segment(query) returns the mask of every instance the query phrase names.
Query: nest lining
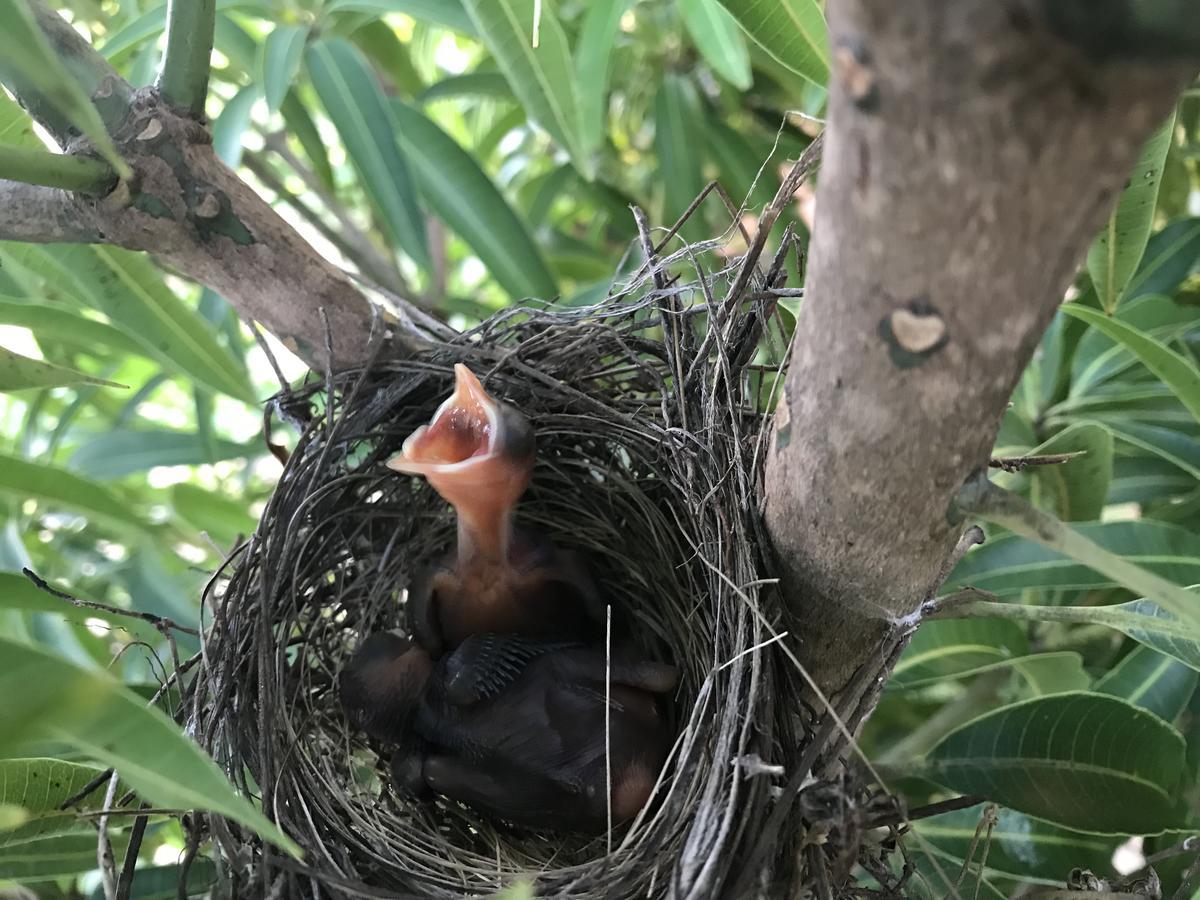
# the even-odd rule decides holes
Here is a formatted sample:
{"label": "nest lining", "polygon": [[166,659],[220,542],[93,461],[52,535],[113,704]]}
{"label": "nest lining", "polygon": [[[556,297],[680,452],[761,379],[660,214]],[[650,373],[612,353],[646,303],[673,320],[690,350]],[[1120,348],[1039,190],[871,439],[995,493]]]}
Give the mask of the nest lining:
{"label": "nest lining", "polygon": [[[778,657],[757,498],[764,444],[762,380],[749,364],[759,344],[770,299],[724,314],[710,299],[723,294],[732,271],[671,285],[661,273],[695,251],[689,248],[658,264],[600,306],[578,311],[508,310],[456,341],[415,360],[377,362],[276,399],[306,424],[254,536],[233,556],[207,598],[213,613],[202,666],[189,691],[192,730],[239,786],[262,797],[264,807],[307,852],[303,866],[287,860],[218,819],[209,822],[234,879],[251,895],[452,897],[495,892],[521,876],[535,876],[539,894],[582,898],[711,897],[738,878],[771,807],[772,776],[748,774],[734,761],[757,756],[790,772],[800,755],[797,674]],[[454,361],[469,364],[491,392],[523,410],[536,430],[539,461],[517,516],[584,556],[614,615],[648,655],[675,663],[683,674],[672,709],[679,736],[654,800],[632,826],[593,840],[511,828],[449,801],[418,805],[398,798],[388,785],[387,752],[350,727],[336,701],[336,676],[361,637],[404,626],[404,588],[421,569],[440,558],[453,539],[453,516],[423,480],[391,473],[383,464],[449,393]],[[784,834],[766,859],[759,884],[782,884],[794,876],[795,839]],[[758,297],[782,278],[776,272],[748,282]]]}

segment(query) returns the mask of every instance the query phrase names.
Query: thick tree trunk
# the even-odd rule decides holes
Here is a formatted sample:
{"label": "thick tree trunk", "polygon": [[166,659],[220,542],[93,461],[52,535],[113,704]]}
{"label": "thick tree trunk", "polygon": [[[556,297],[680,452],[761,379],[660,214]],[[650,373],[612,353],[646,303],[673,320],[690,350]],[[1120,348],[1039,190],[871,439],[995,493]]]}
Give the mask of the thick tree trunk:
{"label": "thick tree trunk", "polygon": [[[939,581],[961,531],[947,516],[951,500],[968,475],[986,464],[1005,405],[1088,246],[1125,181],[1144,139],[1167,116],[1195,62],[1165,62],[1156,53],[1097,60],[1053,29],[1072,18],[1033,0],[830,0],[828,11],[834,72],[806,293],[767,468],[765,515],[781,561],[784,591],[809,671],[824,688],[836,691],[871,654],[890,623],[914,612]],[[1104,46],[1104,17],[1123,4],[1100,4],[1085,40],[1090,51]],[[1137,47],[1138,34],[1125,33],[1121,48]]]}

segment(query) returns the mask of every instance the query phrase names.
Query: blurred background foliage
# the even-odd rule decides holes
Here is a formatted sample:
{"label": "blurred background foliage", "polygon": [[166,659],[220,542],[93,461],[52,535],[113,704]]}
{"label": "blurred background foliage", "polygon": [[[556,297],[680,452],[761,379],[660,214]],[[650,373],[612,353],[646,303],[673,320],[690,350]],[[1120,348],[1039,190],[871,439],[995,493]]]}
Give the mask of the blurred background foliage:
{"label": "blurred background foliage", "polygon": [[[813,0],[783,0],[775,6],[719,0],[563,0],[543,3],[537,55],[516,23],[532,21],[533,0],[219,0],[208,110],[216,147],[319,250],[381,291],[407,297],[458,328],[520,302],[586,305],[599,299],[638,262],[630,204],[669,226],[712,178],[723,184],[747,227],[820,126],[828,64],[820,8]],[[280,469],[263,438],[261,404],[280,384],[259,341],[221,298],[161,270],[144,256],[109,247],[38,247],[0,242],[0,547],[0,636],[67,658],[78,672],[108,669],[145,698],[155,693],[176,652],[185,659],[199,648],[196,636],[181,632],[173,649],[150,623],[70,606],[35,589],[20,572],[27,567],[79,597],[165,616],[193,630],[202,627],[200,592],[229,550],[250,531]],[[1077,526],[1096,542],[1184,586],[1200,582],[1200,381],[1187,382],[1200,367],[1200,90],[1193,88],[1147,150],[1120,206],[1080,273],[1071,296],[1128,327],[1118,333],[1060,313],[1015,394],[998,440],[997,457],[1081,453],[1062,465],[1002,470],[995,479]],[[1200,634],[1147,630],[1145,615],[1116,626],[1093,611],[1136,596],[1082,564],[992,528],[991,540],[966,558],[947,587],[974,585],[1015,606],[1066,610],[1060,615],[937,621],[924,624],[862,739],[865,750],[914,807],[1016,777],[981,757],[960,766],[977,784],[932,765],[953,749],[946,735],[965,725],[987,729],[986,714],[1070,691],[1118,699],[1116,720],[1148,710],[1163,750],[1143,775],[1196,810],[1200,756]],[[1116,814],[1104,834],[1084,833],[1126,799],[1116,776],[1084,796],[1072,786],[1037,816],[1016,802],[993,822],[985,872],[969,871],[982,896],[1007,896],[1026,885],[1060,883],[1073,866],[1128,869],[1179,841],[1179,832],[1129,841],[1138,826]],[[30,794],[28,759],[0,798],[0,880],[34,884],[39,896],[98,895],[93,828],[53,812],[67,793]],[[64,0],[55,5],[132,84],[152,83],[162,53],[165,6],[154,0]],[[923,820],[912,857],[921,874],[961,871],[981,819],[976,809]],[[174,896],[182,832],[164,818],[149,827],[134,896]],[[47,780],[80,786],[96,773],[91,755],[65,737],[39,746]],[[724,205],[711,196],[683,229],[689,241],[725,234],[714,261],[735,256],[743,245]],[[19,105],[0,93],[0,144],[37,147],[42,141]],[[261,334],[289,380],[303,377],[304,366],[270,336]],[[1183,853],[1156,865],[1173,891],[1193,858]],[[215,876],[203,859],[189,876],[198,891]],[[809,221],[811,193],[796,197],[796,219]],[[1193,813],[1173,808],[1170,824],[1184,829]],[[781,312],[784,340],[795,319],[793,306]],[[781,341],[761,361],[779,363]],[[146,800],[163,786],[136,786]]]}

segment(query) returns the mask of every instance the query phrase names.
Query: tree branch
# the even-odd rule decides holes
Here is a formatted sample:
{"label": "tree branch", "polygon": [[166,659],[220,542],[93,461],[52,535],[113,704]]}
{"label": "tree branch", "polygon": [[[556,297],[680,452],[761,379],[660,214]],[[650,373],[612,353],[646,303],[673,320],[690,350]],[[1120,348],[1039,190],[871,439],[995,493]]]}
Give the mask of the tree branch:
{"label": "tree branch", "polygon": [[1144,140],[1168,113],[1194,65],[1090,60],[1055,34],[1039,0],[914,0],[900,5],[876,0],[831,0],[828,8],[833,67],[826,142],[805,296],[767,465],[765,514],[783,572],[782,584],[808,668],[826,689],[837,691],[895,620],[912,614],[932,592],[963,528],[948,516],[953,497],[970,473],[986,466],[1004,407],[1088,246],[1125,181]]}
{"label": "tree branch", "polygon": [[0,240],[40,243],[60,242],[93,243],[101,241],[101,234],[92,223],[81,218],[75,200],[63,190],[18,182],[0,180]]}
{"label": "tree branch", "polygon": [[[345,274],[318,254],[261,198],[214,155],[210,134],[193,119],[177,114],[152,88],[134,93],[70,26],[37,0],[33,1],[38,21],[85,87],[96,87],[100,111],[122,158],[131,165],[134,174],[104,198],[92,198],[55,189],[0,181],[0,238],[34,242],[101,242],[152,253],[172,269],[219,292],[247,319],[257,321],[316,369],[341,368],[366,362],[373,327],[381,321],[388,334],[386,353],[405,355],[429,346],[432,338],[454,333],[403,298],[388,295],[398,312],[378,311]],[[327,359],[326,334],[333,336],[334,360]],[[64,131],[59,140],[70,141],[73,135]]]}
{"label": "tree branch", "polygon": [[167,41],[156,84],[166,99],[180,111],[198,120],[203,118],[207,94],[215,21],[215,0],[169,0],[167,16]]}
{"label": "tree branch", "polygon": [[32,150],[6,145],[0,145],[0,178],[33,185],[38,185],[91,194],[105,194],[114,186],[117,176],[107,164],[94,158],[61,154],[38,150]]}

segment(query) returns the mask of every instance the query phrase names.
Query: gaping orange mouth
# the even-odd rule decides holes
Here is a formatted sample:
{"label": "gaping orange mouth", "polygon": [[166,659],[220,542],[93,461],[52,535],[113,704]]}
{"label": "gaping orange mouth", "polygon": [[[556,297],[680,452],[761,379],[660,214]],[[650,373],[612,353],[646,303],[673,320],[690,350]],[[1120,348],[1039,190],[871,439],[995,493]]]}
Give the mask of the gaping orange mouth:
{"label": "gaping orange mouth", "polygon": [[434,472],[450,473],[473,463],[488,459],[494,455],[497,441],[498,412],[496,403],[486,392],[474,374],[462,363],[455,366],[456,383],[454,392],[438,409],[429,424],[419,427],[405,441],[400,454],[387,462],[389,467],[409,474],[428,475]]}

